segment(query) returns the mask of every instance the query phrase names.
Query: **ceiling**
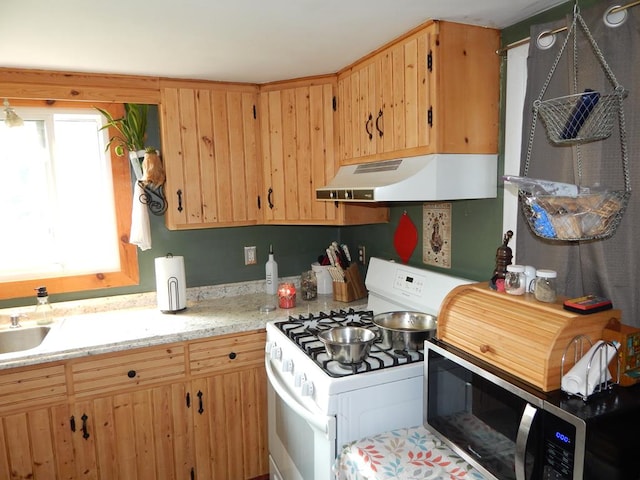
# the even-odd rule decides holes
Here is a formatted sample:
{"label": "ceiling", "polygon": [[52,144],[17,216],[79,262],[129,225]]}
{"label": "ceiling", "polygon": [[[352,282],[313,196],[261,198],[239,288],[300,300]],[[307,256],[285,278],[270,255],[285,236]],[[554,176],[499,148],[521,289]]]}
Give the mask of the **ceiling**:
{"label": "ceiling", "polygon": [[57,0],[43,8],[43,0],[1,0],[0,8],[0,65],[4,67],[103,73],[111,73],[259,83],[335,72],[430,18],[494,27],[502,29],[567,0],[181,0]]}

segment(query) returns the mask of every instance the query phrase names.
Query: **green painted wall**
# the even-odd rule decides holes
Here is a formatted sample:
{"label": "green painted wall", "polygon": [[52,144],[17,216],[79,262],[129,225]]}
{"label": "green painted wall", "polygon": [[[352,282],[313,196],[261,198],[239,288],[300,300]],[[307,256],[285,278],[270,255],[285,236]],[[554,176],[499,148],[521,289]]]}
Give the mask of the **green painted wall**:
{"label": "green painted wall", "polygon": [[[179,231],[166,230],[163,218],[151,216],[153,249],[139,253],[140,282],[138,286],[62,295],[51,294],[53,302],[151,291],[155,291],[154,258],[170,253],[184,256],[188,287],[263,279],[269,243],[274,245],[280,276],[297,275],[309,266],[332,240],[346,243],[354,249],[359,244],[366,245],[367,255],[399,260],[393,248],[393,236],[400,217],[405,210],[419,229],[419,243],[408,263],[412,265],[427,268],[422,262],[422,203],[393,204],[390,224],[349,227],[261,226]],[[475,280],[488,280],[494,268],[495,252],[502,240],[502,189],[499,185],[497,199],[452,202],[452,269],[433,269]],[[506,29],[502,33],[504,46],[529,35],[529,25],[559,18],[571,11],[572,3],[568,3]],[[157,108],[152,108],[149,120],[149,143],[160,146]],[[258,250],[258,265],[244,266],[243,246],[256,245]],[[33,304],[33,298],[0,301],[0,308]],[[498,170],[499,177],[503,171],[503,158],[500,154]],[[583,7],[594,4],[597,0],[580,2]],[[500,127],[501,145],[504,119]]]}

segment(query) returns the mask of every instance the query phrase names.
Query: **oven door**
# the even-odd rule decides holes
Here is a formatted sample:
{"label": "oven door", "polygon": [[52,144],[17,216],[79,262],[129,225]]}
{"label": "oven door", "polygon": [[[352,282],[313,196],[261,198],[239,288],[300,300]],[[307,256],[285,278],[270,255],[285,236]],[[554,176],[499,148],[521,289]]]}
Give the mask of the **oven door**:
{"label": "oven door", "polygon": [[268,378],[268,424],[270,475],[272,480],[332,480],[331,468],[336,456],[336,416],[326,416],[319,412],[313,412],[296,400],[295,396],[281,380],[278,371],[273,369],[268,354],[265,358],[265,365]]}

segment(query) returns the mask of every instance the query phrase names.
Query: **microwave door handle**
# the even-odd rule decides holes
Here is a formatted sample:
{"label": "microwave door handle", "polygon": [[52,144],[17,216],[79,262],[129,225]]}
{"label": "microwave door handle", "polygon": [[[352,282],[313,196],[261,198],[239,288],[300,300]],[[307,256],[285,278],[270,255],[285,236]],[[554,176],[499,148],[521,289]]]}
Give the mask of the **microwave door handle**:
{"label": "microwave door handle", "polygon": [[515,468],[516,480],[526,480],[525,464],[526,450],[528,439],[534,419],[538,411],[538,409],[527,403],[523,412],[519,426],[516,440],[515,457]]}
{"label": "microwave door handle", "polygon": [[315,415],[297,402],[286,390],[280,383],[273,371],[268,355],[265,359],[265,367],[268,379],[276,394],[298,415],[308,424],[317,430],[324,433],[329,440],[334,440],[336,435],[335,422],[335,417]]}

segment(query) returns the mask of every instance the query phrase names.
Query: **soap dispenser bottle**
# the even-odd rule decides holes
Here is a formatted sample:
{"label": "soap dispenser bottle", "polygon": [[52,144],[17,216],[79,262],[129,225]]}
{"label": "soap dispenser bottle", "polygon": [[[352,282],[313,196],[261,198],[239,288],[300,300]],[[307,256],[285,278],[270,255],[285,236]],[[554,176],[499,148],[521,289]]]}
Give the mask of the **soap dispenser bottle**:
{"label": "soap dispenser bottle", "polygon": [[54,315],[53,308],[49,301],[48,293],[46,287],[43,286],[36,289],[37,293],[37,302],[35,311],[34,316],[38,325],[44,325],[52,323],[54,319]]}
{"label": "soap dispenser bottle", "polygon": [[268,260],[265,265],[266,281],[266,293],[269,295],[274,295],[277,293],[278,273],[278,265],[274,258],[273,246],[270,245]]}

